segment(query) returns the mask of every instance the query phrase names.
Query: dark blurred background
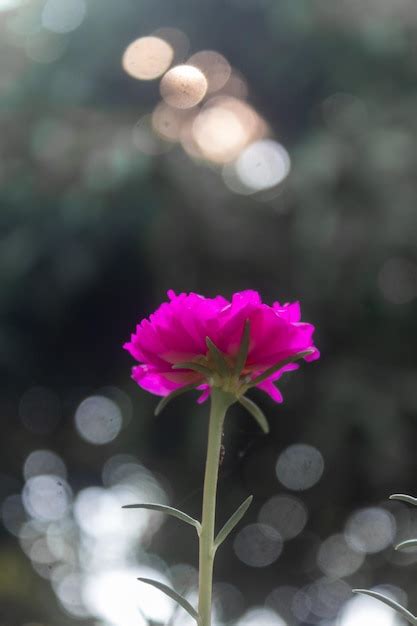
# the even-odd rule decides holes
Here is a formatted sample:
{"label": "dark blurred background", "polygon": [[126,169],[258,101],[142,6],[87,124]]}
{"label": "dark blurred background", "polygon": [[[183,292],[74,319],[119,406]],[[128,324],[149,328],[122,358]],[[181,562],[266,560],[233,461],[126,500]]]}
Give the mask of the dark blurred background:
{"label": "dark blurred background", "polygon": [[[234,407],[227,422],[219,498],[219,525],[252,492],[255,500],[244,521],[218,554],[215,576],[216,624],[255,626],[391,626],[402,623],[374,600],[352,600],[351,587],[381,587],[416,610],[416,554],[395,553],[391,545],[417,534],[417,519],[411,507],[387,500],[392,492],[416,493],[417,374],[417,143],[417,13],[414,0],[316,0],[176,0],[0,0],[0,358],[1,380],[0,499],[0,626],[140,626],[189,624],[186,616],[158,593],[136,582],[137,575],[158,577],[195,601],[197,543],[188,527],[145,511],[121,511],[122,504],[147,500],[169,503],[197,516],[200,510],[208,406],[197,406],[191,393],[172,403],[159,418],[152,417],[156,400],[130,381],[131,357],[121,349],[137,322],[160,304],[169,288],[212,296],[250,288],[259,290],[267,302],[301,300],[304,321],[314,322],[321,360],[285,377],[280,385],[286,401],[281,407],[260,394],[256,397],[270,420],[271,434],[265,437],[241,410]],[[201,51],[193,66],[203,70],[179,83],[174,73],[160,80],[166,71]]]}

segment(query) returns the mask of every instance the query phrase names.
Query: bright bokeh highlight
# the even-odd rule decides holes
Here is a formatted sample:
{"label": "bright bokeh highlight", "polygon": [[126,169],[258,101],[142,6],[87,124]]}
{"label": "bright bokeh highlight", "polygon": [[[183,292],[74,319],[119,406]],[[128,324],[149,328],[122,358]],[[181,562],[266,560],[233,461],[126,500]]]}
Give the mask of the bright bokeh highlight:
{"label": "bright bokeh highlight", "polygon": [[207,81],[203,73],[197,68],[190,65],[178,65],[167,72],[164,76],[161,82],[160,89],[161,95],[167,104],[178,109],[188,109],[197,105],[204,97],[207,91]]}
{"label": "bright bokeh highlight", "polygon": [[134,78],[142,80],[153,80],[159,77],[166,72],[172,62],[174,55],[172,47],[169,43],[158,37],[152,36],[140,38],[134,41],[128,46],[123,55],[122,62],[122,66],[127,73]]}
{"label": "bright bokeh highlight", "polygon": [[274,187],[279,184],[286,178],[290,171],[291,163],[288,153],[282,145],[275,141],[270,139],[266,139],[252,143],[239,156],[236,163],[236,171],[238,176],[242,183],[255,192],[260,191]]}
{"label": "bright bokeh highlight", "polygon": [[206,78],[207,82],[207,92],[210,93],[218,91],[225,86],[231,75],[231,66],[224,56],[217,52],[208,50],[206,51],[201,51],[194,54],[188,59],[187,63],[196,67],[202,71]]}

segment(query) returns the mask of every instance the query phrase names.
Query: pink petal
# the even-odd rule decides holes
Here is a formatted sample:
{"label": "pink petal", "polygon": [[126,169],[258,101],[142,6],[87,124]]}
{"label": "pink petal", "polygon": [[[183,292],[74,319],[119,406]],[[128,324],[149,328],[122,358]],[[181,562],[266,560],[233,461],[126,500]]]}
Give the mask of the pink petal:
{"label": "pink petal", "polygon": [[[133,369],[133,377],[140,386],[158,395],[165,395],[191,381],[198,383],[202,377],[193,371],[172,370],[173,364],[207,355],[206,336],[210,337],[220,350],[233,359],[239,347],[246,319],[250,321],[250,333],[249,352],[244,369],[254,377],[280,361],[308,349],[314,350],[304,359],[309,362],[319,358],[319,353],[313,342],[314,325],[301,322],[300,307],[298,302],[282,304],[275,302],[271,307],[263,303],[258,292],[251,290],[234,293],[230,302],[222,296],[207,298],[195,293],[178,293],[168,290],[168,299],[149,318],[142,321],[124,347],[140,364]],[[298,369],[298,364],[289,364],[258,386],[278,402],[282,402],[282,396],[273,383],[283,372]],[[204,384],[199,386],[203,392],[198,401],[205,401],[210,393],[209,385]]]}
{"label": "pink petal", "polygon": [[283,401],[283,397],[281,393],[271,380],[267,379],[269,380],[263,382],[256,386],[260,389],[261,389],[267,393],[274,401],[278,403],[282,403]]}
{"label": "pink petal", "polygon": [[203,385],[198,387],[198,389],[203,390],[203,391],[199,397],[198,396],[197,402],[200,404],[204,403],[208,398],[210,395],[210,387],[207,385]]}

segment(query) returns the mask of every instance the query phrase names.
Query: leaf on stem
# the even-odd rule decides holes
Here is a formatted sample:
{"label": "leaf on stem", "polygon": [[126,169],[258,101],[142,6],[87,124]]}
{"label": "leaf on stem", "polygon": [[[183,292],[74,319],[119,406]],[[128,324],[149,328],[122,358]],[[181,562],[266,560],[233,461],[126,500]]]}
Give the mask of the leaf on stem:
{"label": "leaf on stem", "polygon": [[153,510],[168,514],[181,520],[195,527],[199,535],[201,530],[201,526],[199,522],[187,514],[179,510],[169,506],[165,505],[149,503],[141,503],[137,504],[125,505],[121,507],[124,509],[142,509]]}
{"label": "leaf on stem", "polygon": [[195,371],[201,374],[207,378],[211,376],[212,374],[211,370],[207,367],[197,362],[191,361],[186,361],[184,362],[177,363],[172,366],[173,370],[182,369],[187,369]]}
{"label": "leaf on stem", "polygon": [[409,539],[411,540],[406,540],[402,542],[401,542],[395,546],[395,550],[399,550],[409,548],[416,548],[417,546],[417,539]]}
{"label": "leaf on stem", "polygon": [[411,624],[416,625],[417,623],[417,618],[410,612],[398,603],[390,598],[389,598],[378,592],[369,590],[357,589],[353,589],[353,592],[369,596],[379,600],[398,612],[401,615]]}
{"label": "leaf on stem", "polygon": [[390,500],[397,500],[401,501],[417,506],[417,498],[404,494],[394,494],[389,497]]}
{"label": "leaf on stem", "polygon": [[235,375],[239,376],[244,368],[246,360],[248,354],[250,335],[250,321],[246,320],[243,331],[242,337],[236,359],[234,370]]}
{"label": "leaf on stem", "polygon": [[270,367],[257,377],[249,382],[251,386],[255,386],[262,382],[278,371],[286,365],[297,361],[312,353],[313,352],[312,348],[298,353],[290,357],[289,357]]}
{"label": "leaf on stem", "polygon": [[242,518],[246,512],[250,505],[254,497],[251,495],[241,504],[235,512],[229,519],[220,531],[216,537],[214,544],[216,550],[220,545],[221,545],[230,533]]}
{"label": "leaf on stem", "polygon": [[226,360],[223,354],[213,342],[209,337],[206,337],[206,344],[211,358],[216,368],[218,373],[222,376],[228,376],[230,373],[228,365]]}
{"label": "leaf on stem", "polygon": [[238,400],[240,404],[246,408],[248,412],[252,415],[259,425],[265,434],[269,434],[269,425],[267,420],[264,414],[260,408],[251,400],[245,396],[241,396]]}
{"label": "leaf on stem", "polygon": [[168,395],[163,397],[156,407],[154,412],[155,416],[158,416],[170,401],[186,392],[196,388],[196,386],[193,382],[193,384],[186,385],[182,387],[175,390]]}
{"label": "leaf on stem", "polygon": [[175,591],[166,585],[158,581],[151,579],[140,577],[139,576],[138,580],[146,584],[148,584],[158,589],[164,593],[169,597],[175,601],[185,610],[198,622],[198,614],[197,612],[188,601]]}

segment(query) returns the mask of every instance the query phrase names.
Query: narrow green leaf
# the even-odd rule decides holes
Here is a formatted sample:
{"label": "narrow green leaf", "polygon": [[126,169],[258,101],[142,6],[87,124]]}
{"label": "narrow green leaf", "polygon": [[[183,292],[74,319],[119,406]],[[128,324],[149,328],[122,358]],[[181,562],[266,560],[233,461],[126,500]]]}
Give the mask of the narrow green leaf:
{"label": "narrow green leaf", "polygon": [[389,598],[378,592],[374,591],[359,589],[354,589],[353,592],[369,596],[381,601],[396,611],[412,624],[415,625],[417,624],[417,618],[410,612],[395,601]]}
{"label": "narrow green leaf", "polygon": [[179,519],[184,522],[188,523],[196,528],[198,533],[200,532],[201,526],[199,522],[187,514],[179,510],[169,506],[165,505],[150,503],[141,503],[137,504],[125,505],[121,507],[124,509],[142,509],[153,510],[168,514]]}
{"label": "narrow green leaf", "polygon": [[417,546],[417,539],[412,539],[408,540],[401,542],[395,546],[395,550],[399,550],[409,548],[416,548]]}
{"label": "narrow green leaf", "polygon": [[197,362],[191,361],[185,361],[187,362],[182,362],[174,364],[171,368],[175,370],[180,369],[189,369],[197,372],[201,374],[206,377],[210,377],[212,374],[211,370],[207,367]]}
{"label": "narrow green leaf", "polygon": [[229,519],[223,527],[219,532],[215,540],[214,545],[216,549],[221,545],[230,533],[242,518],[246,512],[250,505],[254,497],[251,495],[241,504],[235,512]]}
{"label": "narrow green leaf", "polygon": [[417,506],[417,498],[413,497],[409,495],[401,494],[394,494],[389,497],[390,500],[396,500],[403,501],[410,504]]}
{"label": "narrow green leaf", "polygon": [[186,392],[196,388],[196,384],[192,384],[186,385],[182,387],[175,390],[168,395],[163,397],[160,401],[156,407],[154,412],[155,416],[158,416],[170,401]]}
{"label": "narrow green leaf", "polygon": [[175,601],[193,617],[198,622],[198,614],[197,612],[188,601],[179,594],[177,592],[161,582],[146,578],[140,577],[139,576],[138,580],[146,584],[148,584],[158,589],[164,593],[169,597]]}
{"label": "narrow green leaf", "polygon": [[252,415],[259,425],[265,434],[269,434],[269,425],[267,420],[264,414],[260,408],[251,400],[245,396],[239,397],[239,401],[248,411]]}
{"label": "narrow green leaf", "polygon": [[246,360],[248,354],[250,335],[250,321],[246,320],[243,331],[242,337],[236,359],[234,371],[235,375],[239,376],[244,368]]}
{"label": "narrow green leaf", "polygon": [[250,382],[250,386],[255,386],[262,382],[268,378],[279,370],[286,365],[297,361],[312,353],[312,349],[309,349],[298,353],[292,356],[287,358],[272,366],[266,370],[260,375],[251,381]]}
{"label": "narrow green leaf", "polygon": [[206,344],[213,362],[216,368],[218,373],[223,376],[228,376],[230,373],[228,365],[223,354],[212,341],[209,337],[206,337]]}

